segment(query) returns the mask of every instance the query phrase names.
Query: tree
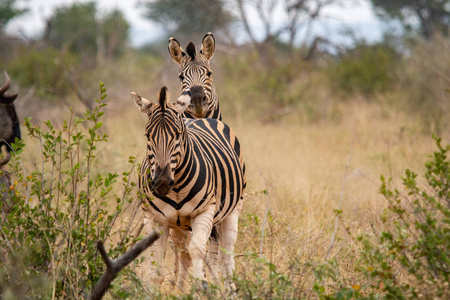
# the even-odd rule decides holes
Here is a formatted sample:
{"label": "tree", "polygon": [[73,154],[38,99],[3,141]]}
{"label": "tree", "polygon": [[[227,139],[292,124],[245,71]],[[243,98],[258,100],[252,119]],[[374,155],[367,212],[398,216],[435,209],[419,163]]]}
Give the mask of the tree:
{"label": "tree", "polygon": [[[267,48],[279,39],[283,35],[287,36],[288,49],[292,52],[294,45],[297,41],[298,37],[299,29],[305,28],[306,33],[302,43],[306,43],[307,36],[310,31],[312,23],[321,17],[321,13],[325,7],[339,2],[339,0],[235,0],[241,21],[243,22],[244,28],[250,40],[257,48],[264,57]],[[257,39],[248,21],[253,11],[256,11],[256,15],[264,29],[263,38]],[[317,48],[317,44],[327,39],[317,37],[312,44],[309,52]],[[283,18],[279,18],[275,23],[276,11],[280,11],[280,6],[283,13]],[[308,57],[313,56],[309,53]]]}
{"label": "tree", "polygon": [[90,2],[86,3],[75,3],[70,6],[65,6],[58,8],[48,21],[44,36],[44,40],[57,49],[66,49],[81,56],[82,60],[96,57],[97,62],[101,62],[105,58],[110,58],[119,55],[121,51],[127,43],[129,24],[121,11],[115,10],[107,14],[101,20],[97,16],[97,11],[95,2]]}
{"label": "tree", "polygon": [[427,39],[431,38],[434,33],[439,32],[447,36],[449,34],[450,18],[450,0],[398,0],[394,1],[390,0],[371,0],[377,14],[386,19],[398,19],[407,31],[413,31],[417,29],[417,25],[422,36]]}
{"label": "tree", "polygon": [[170,34],[184,35],[190,37],[204,34],[209,31],[216,31],[223,29],[229,25],[233,18],[231,13],[226,9],[224,0],[192,0],[188,1],[182,0],[160,0],[150,1],[142,1],[142,5],[146,8],[145,16],[155,22],[163,24]]}
{"label": "tree", "polygon": [[27,12],[27,9],[21,9],[15,8],[15,6],[17,2],[17,0],[0,0],[0,33],[4,31],[4,28],[6,25],[10,20]]}
{"label": "tree", "polygon": [[65,6],[57,8],[53,16],[48,20],[45,37],[48,43],[57,49],[61,49],[65,48],[74,53],[81,54],[95,54],[97,50],[97,36],[98,24],[96,18],[96,7],[94,2],[90,2],[88,3],[75,3],[70,6]]}
{"label": "tree", "polygon": [[103,30],[103,34],[105,41],[105,57],[110,58],[118,55],[122,52],[125,45],[128,39],[128,33],[130,25],[125,18],[123,12],[119,10],[113,10],[112,12],[106,15],[103,19],[102,26]]}

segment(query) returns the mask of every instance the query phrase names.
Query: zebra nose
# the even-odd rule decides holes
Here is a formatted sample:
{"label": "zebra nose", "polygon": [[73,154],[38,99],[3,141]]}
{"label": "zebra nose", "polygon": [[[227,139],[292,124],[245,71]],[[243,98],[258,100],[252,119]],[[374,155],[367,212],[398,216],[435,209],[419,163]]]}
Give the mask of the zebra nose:
{"label": "zebra nose", "polygon": [[194,104],[199,103],[199,105],[202,101],[206,101],[206,95],[204,91],[203,87],[199,86],[194,86],[190,88],[191,96],[191,100]]}
{"label": "zebra nose", "polygon": [[160,195],[164,196],[165,195],[170,192],[174,184],[174,181],[171,172],[170,164],[167,164],[163,169],[158,165],[156,166],[155,171],[155,175],[150,185],[151,192],[155,191]]}

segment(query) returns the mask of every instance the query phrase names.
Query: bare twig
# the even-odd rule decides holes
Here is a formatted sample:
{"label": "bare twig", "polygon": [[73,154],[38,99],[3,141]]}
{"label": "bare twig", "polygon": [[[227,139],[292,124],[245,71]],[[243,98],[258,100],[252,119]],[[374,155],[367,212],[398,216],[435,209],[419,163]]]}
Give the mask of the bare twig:
{"label": "bare twig", "polygon": [[258,44],[250,28],[244,8],[243,1],[241,0],[237,0],[237,6],[239,10],[240,16],[244,25],[244,27],[248,36],[254,45]]}
{"label": "bare twig", "polygon": [[110,259],[107,254],[102,241],[98,241],[97,244],[98,249],[105,263],[107,268],[105,272],[101,277],[95,286],[88,300],[93,300],[102,299],[107,290],[114,279],[118,273],[138,256],[145,250],[152,245],[157,238],[159,238],[159,233],[154,230],[149,235],[137,243],[123,255],[113,260]]}

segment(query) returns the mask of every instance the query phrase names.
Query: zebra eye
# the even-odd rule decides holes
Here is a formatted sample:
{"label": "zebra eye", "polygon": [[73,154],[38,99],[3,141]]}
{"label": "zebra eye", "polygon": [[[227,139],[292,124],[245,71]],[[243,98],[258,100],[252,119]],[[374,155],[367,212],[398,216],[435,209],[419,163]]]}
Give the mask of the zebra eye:
{"label": "zebra eye", "polygon": [[179,77],[180,80],[183,81],[185,77],[184,78],[183,74],[180,74]]}
{"label": "zebra eye", "polygon": [[206,75],[209,77],[213,74],[212,73],[211,71],[208,71]]}
{"label": "zebra eye", "polygon": [[176,140],[179,140],[181,136],[181,133],[177,133],[176,138]]}

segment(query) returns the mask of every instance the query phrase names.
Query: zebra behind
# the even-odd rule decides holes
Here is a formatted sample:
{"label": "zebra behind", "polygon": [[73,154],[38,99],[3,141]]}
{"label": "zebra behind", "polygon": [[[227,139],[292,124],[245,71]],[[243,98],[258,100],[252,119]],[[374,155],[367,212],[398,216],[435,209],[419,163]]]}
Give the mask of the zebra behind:
{"label": "zebra behind", "polygon": [[[196,53],[195,45],[192,42],[188,44],[185,52],[176,39],[170,37],[168,49],[173,61],[180,66],[179,73],[179,77],[181,85],[181,95],[177,101],[183,102],[190,101],[184,114],[188,118],[193,118],[197,119],[204,118],[214,118],[222,121],[222,117],[216,92],[212,76],[212,72],[209,61],[211,60],[215,52],[215,40],[213,34],[209,32],[204,36],[199,54]],[[208,268],[213,274],[214,278],[218,275],[222,252],[217,241],[217,232],[214,227],[210,242],[207,258]],[[177,258],[179,253],[176,253]]]}
{"label": "zebra behind", "polygon": [[[146,222],[152,222],[154,227],[160,226],[162,233],[161,237],[151,248],[151,258],[157,266],[161,266],[164,257],[169,231],[173,243],[180,251],[178,286],[182,287],[186,279],[189,267],[193,264],[193,277],[200,280],[203,276],[203,263],[206,251],[206,244],[213,226],[218,230],[219,245],[225,249],[221,273],[223,277],[231,276],[234,269],[234,259],[231,255],[237,238],[238,218],[242,205],[242,196],[245,185],[245,170],[238,140],[233,132],[227,125],[216,119],[183,119],[183,114],[189,105],[187,101],[179,101],[175,104],[167,103],[166,88],[160,90],[159,104],[155,104],[133,92],[132,97],[140,111],[148,115],[148,121],[146,126],[147,146],[147,153],[140,170],[140,187],[148,197],[153,196],[153,200],[149,201]],[[162,283],[162,278],[152,270],[152,275],[156,282]]]}
{"label": "zebra behind", "polygon": [[174,62],[180,66],[179,73],[179,78],[181,82],[181,100],[184,97],[190,98],[190,103],[184,113],[185,117],[197,119],[202,118],[212,118],[220,120],[222,119],[219,103],[212,77],[212,71],[210,65],[210,60],[213,56],[215,51],[215,40],[212,33],[207,33],[202,40],[202,47],[197,55],[195,46],[191,41],[186,48],[186,52],[182,49],[179,42],[172,37],[169,40],[168,50]]}

